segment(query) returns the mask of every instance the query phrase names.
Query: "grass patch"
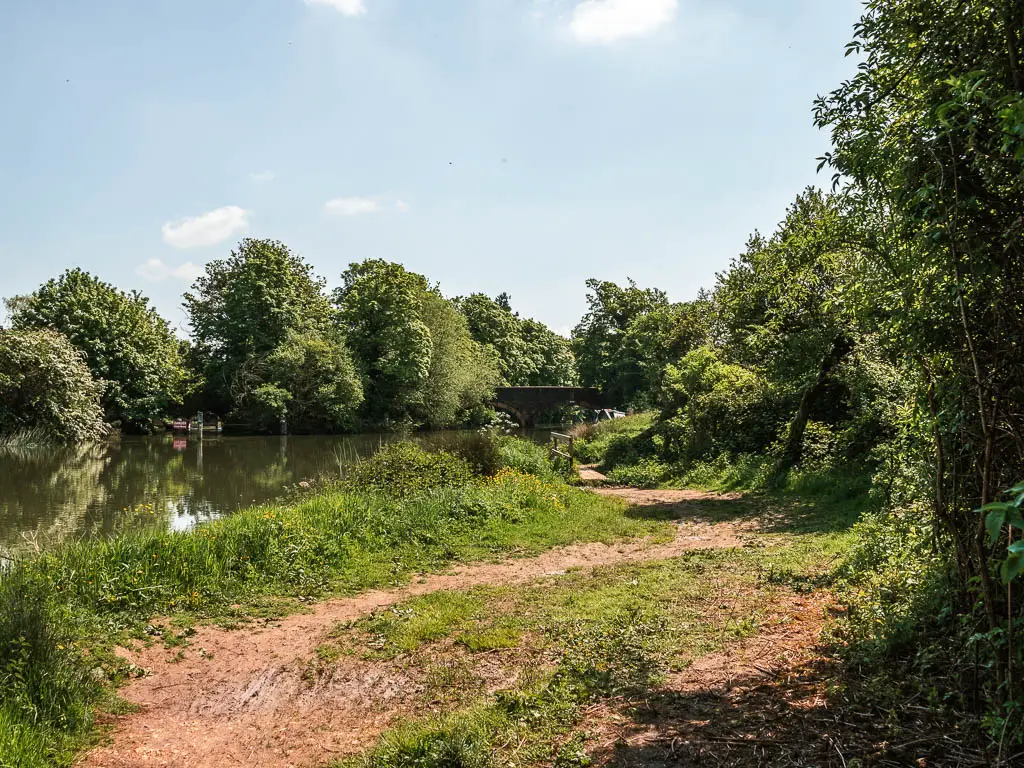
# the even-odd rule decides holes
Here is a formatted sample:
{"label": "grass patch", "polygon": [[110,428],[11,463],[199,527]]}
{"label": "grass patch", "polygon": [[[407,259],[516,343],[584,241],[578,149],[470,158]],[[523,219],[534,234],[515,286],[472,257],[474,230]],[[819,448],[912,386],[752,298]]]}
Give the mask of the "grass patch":
{"label": "grass patch", "polygon": [[638,611],[617,614],[601,625],[577,624],[564,628],[564,650],[554,673],[527,674],[515,688],[499,692],[492,701],[480,702],[456,713],[405,724],[385,734],[376,748],[364,755],[335,765],[346,768],[466,767],[511,766],[559,763],[563,750],[556,746],[559,737],[571,731],[585,705],[599,698],[621,695],[646,688],[665,671],[664,658],[659,646],[660,623]]}
{"label": "grass patch", "polygon": [[575,571],[543,578],[524,586],[506,587],[489,586],[420,596],[382,610],[346,626],[337,638],[349,649],[372,658],[390,658],[416,651],[437,641],[452,640],[475,652],[522,645],[546,650],[562,647],[560,638],[565,626],[606,622],[609,617],[635,611],[665,619],[662,642],[676,656],[689,657],[713,651],[732,638],[751,632],[768,604],[777,596],[774,588],[827,571],[835,555],[845,545],[834,535],[809,535],[808,540],[784,534],[768,535],[764,546],[731,550],[693,551],[671,560],[606,567],[591,571]]}
{"label": "grass patch", "polygon": [[628,444],[636,437],[652,427],[656,419],[655,412],[645,412],[621,418],[575,427],[572,432],[576,438],[574,446],[578,460],[584,463],[598,463],[604,461],[609,452],[613,453],[620,447]]}

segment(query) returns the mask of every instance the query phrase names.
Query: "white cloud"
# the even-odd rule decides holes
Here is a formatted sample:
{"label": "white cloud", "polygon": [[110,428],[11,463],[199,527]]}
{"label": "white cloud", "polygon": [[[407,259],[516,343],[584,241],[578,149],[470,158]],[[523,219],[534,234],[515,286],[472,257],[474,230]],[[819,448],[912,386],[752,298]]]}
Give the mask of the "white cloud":
{"label": "white cloud", "polygon": [[346,16],[357,16],[367,14],[367,9],[364,0],[305,0],[305,3],[310,6],[327,6],[335,9]]}
{"label": "white cloud", "polygon": [[268,183],[272,181],[276,178],[276,174],[274,172],[267,170],[268,171],[254,172],[249,174],[249,179],[254,182],[261,183]]}
{"label": "white cloud", "polygon": [[192,282],[204,273],[204,268],[190,261],[185,262],[177,267],[171,267],[158,258],[151,258],[135,269],[135,274],[149,281],[160,281],[171,278]]}
{"label": "white cloud", "polygon": [[210,246],[219,243],[248,228],[251,212],[237,206],[227,206],[190,218],[164,224],[162,230],[163,238],[166,243],[180,249]]}
{"label": "white cloud", "polygon": [[623,38],[643,36],[676,19],[679,5],[678,0],[583,0],[575,6],[570,24],[570,30],[577,40],[586,43],[611,43]]}
{"label": "white cloud", "polygon": [[324,204],[325,210],[328,214],[343,216],[356,216],[379,212],[382,209],[380,203],[376,200],[370,198],[358,197],[344,197],[331,200]]}
{"label": "white cloud", "polygon": [[405,201],[398,199],[391,201],[383,201],[379,198],[354,196],[349,196],[329,200],[324,206],[326,213],[336,216],[357,216],[383,212],[391,210],[405,213],[411,207]]}

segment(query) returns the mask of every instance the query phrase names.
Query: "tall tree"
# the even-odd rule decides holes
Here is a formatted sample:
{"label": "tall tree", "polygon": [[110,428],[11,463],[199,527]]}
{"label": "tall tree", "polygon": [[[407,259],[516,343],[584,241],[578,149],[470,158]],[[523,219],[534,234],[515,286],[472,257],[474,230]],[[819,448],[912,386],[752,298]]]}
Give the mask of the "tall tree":
{"label": "tall tree", "polygon": [[286,418],[290,432],[341,432],[354,424],[357,410],[363,398],[362,387],[349,351],[337,333],[291,330],[275,349],[265,356],[254,355],[242,366],[247,369],[244,378],[250,383],[231,416],[255,429],[273,431],[278,428],[280,419]]}
{"label": "tall tree", "polygon": [[586,284],[589,290],[587,298],[589,310],[573,331],[572,341],[582,384],[601,388],[607,396],[622,405],[630,404],[643,389],[644,376],[637,361],[622,354],[622,341],[629,324],[641,316],[668,305],[667,295],[660,289],[641,289],[631,279],[624,288],[612,282],[589,279]]}
{"label": "tall tree", "polygon": [[475,340],[494,349],[499,358],[502,377],[507,386],[525,386],[535,372],[526,341],[523,337],[521,320],[511,312],[507,295],[503,294],[504,304],[478,293],[456,299],[456,304],[467,321],[469,331]]}
{"label": "tall tree", "polygon": [[261,361],[279,347],[291,333],[310,333],[323,336],[332,332],[333,310],[323,291],[325,282],[315,276],[311,266],[282,243],[269,240],[244,239],[227,259],[211,261],[183,300],[193,334],[195,355],[205,375],[210,404],[218,410],[226,412],[245,399],[249,390],[263,383],[252,376],[255,362]]}
{"label": "tall tree", "polygon": [[537,321],[520,317],[512,311],[509,296],[503,293],[495,301],[483,294],[475,294],[455,300],[456,305],[467,320],[473,339],[494,349],[498,357],[504,383],[511,386],[551,386],[570,385],[576,382],[575,361],[568,341]]}
{"label": "tall tree", "polygon": [[426,277],[406,271],[401,265],[381,260],[369,260],[352,264],[342,275],[342,285],[333,292],[341,327],[364,378],[364,415],[371,423],[408,419],[410,409],[417,401],[430,375],[433,345],[429,328],[423,319],[424,302],[429,290]]}
{"label": "tall tree", "polygon": [[830,390],[841,397],[841,386],[836,387],[838,368],[852,351],[859,335],[849,296],[858,272],[860,253],[852,244],[852,237],[840,196],[828,196],[815,189],[807,189],[790,205],[785,219],[769,239],[756,234],[749,240],[746,252],[732,263],[730,269],[719,275],[714,297],[725,344],[734,360],[762,372],[795,407],[778,468],[787,469],[798,461],[806,424]]}
{"label": "tall tree", "polygon": [[424,296],[422,304],[422,318],[430,333],[431,345],[431,361],[428,375],[421,392],[420,402],[414,413],[418,421],[433,427],[451,426],[464,420],[469,410],[490,398],[501,379],[497,354],[491,349],[474,341],[469,332],[466,319],[450,302],[434,290]]}
{"label": "tall tree", "polygon": [[103,383],[102,403],[107,419],[129,428],[147,429],[153,420],[167,415],[169,407],[182,398],[186,372],[180,343],[167,324],[138,292],[127,293],[76,267],[48,281],[33,293],[8,302],[12,327],[17,330],[52,329],[62,334],[83,353],[93,377]]}
{"label": "tall tree", "polygon": [[520,325],[521,336],[526,346],[530,360],[530,373],[525,384],[532,386],[571,386],[576,384],[578,380],[575,357],[569,340],[551,330],[547,325],[531,319],[522,319]]}

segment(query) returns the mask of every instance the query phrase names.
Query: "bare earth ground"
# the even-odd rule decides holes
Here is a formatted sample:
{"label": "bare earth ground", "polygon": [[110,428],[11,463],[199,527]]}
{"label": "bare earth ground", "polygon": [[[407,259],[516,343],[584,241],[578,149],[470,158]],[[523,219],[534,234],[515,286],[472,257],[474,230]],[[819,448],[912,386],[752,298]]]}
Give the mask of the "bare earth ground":
{"label": "bare earth ground", "polygon": [[[151,673],[130,683],[119,693],[141,709],[116,721],[109,744],[91,751],[80,764],[85,768],[148,767],[313,766],[363,750],[400,717],[419,712],[423,707],[421,672],[399,660],[381,662],[345,657],[333,662],[325,674],[311,674],[317,651],[336,625],[416,596],[441,590],[464,589],[479,585],[513,585],[565,570],[671,558],[689,550],[737,547],[756,533],[755,522],[704,522],[687,502],[723,497],[690,491],[600,489],[641,506],[655,506],[679,519],[673,540],[663,545],[642,541],[607,545],[596,543],[559,548],[533,558],[455,567],[447,573],[428,576],[402,589],[368,592],[352,598],[322,602],[305,613],[235,631],[212,627],[199,628],[184,652],[160,646],[122,652],[125,657]],[[508,675],[498,657],[490,669],[474,670],[488,689],[507,685]],[[721,662],[729,675],[745,669],[734,659]],[[690,667],[693,672],[720,661],[708,658]]]}

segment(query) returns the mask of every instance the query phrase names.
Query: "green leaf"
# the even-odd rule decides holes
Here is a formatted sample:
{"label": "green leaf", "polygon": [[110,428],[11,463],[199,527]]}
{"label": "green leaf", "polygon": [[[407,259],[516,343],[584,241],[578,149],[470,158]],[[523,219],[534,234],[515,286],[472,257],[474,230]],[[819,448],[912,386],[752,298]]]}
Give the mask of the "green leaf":
{"label": "green leaf", "polygon": [[1024,518],[1020,509],[1013,505],[1006,513],[1005,522],[1012,527],[1020,529],[1024,529]]}
{"label": "green leaf", "polygon": [[1024,568],[1024,555],[1013,554],[1003,564],[1001,570],[1002,579],[1004,583],[1008,583],[1017,577]]}
{"label": "green leaf", "polygon": [[992,509],[987,516],[985,521],[985,525],[989,535],[989,545],[994,544],[998,539],[1002,530],[1006,517],[1006,513],[1005,509],[1000,508],[998,509]]}
{"label": "green leaf", "polygon": [[1015,554],[1024,554],[1024,540],[1019,540],[1012,543],[1008,546],[1008,552]]}

